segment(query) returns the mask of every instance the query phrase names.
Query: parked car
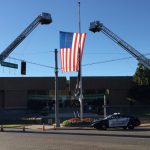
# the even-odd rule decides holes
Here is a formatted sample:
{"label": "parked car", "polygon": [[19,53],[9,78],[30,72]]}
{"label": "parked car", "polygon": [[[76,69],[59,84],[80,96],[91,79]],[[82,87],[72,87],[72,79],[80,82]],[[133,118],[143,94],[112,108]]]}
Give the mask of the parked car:
{"label": "parked car", "polygon": [[136,127],[140,125],[140,120],[136,117],[128,115],[124,115],[117,113],[113,113],[115,114],[110,115],[103,119],[96,120],[92,122],[91,127],[93,127],[97,129],[101,129],[106,130],[108,128],[113,128],[120,127],[124,129],[134,129],[134,127]]}

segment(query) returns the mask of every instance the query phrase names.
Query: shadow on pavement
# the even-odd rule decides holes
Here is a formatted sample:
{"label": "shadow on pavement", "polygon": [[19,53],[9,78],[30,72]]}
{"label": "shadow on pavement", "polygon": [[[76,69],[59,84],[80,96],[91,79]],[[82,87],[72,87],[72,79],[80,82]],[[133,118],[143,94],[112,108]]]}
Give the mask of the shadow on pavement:
{"label": "shadow on pavement", "polygon": [[122,132],[122,131],[127,133],[128,132],[133,132],[133,133],[146,131],[150,131],[150,128],[145,128],[141,127],[143,128],[135,128],[134,130],[122,129],[114,128],[112,129],[108,129],[108,131],[115,131],[113,132],[119,131],[117,132]]}

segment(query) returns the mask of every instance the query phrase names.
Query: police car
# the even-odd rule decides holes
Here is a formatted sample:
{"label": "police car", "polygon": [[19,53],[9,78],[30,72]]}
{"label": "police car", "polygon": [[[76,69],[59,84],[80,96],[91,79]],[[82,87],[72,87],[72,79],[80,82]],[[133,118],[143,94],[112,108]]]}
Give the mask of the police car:
{"label": "police car", "polygon": [[91,127],[93,127],[97,129],[101,129],[106,130],[108,128],[113,128],[120,127],[124,129],[135,129],[133,128],[140,125],[140,120],[138,118],[128,115],[123,115],[119,113],[115,113],[111,115],[110,115],[105,118],[101,120],[96,120],[92,122]]}

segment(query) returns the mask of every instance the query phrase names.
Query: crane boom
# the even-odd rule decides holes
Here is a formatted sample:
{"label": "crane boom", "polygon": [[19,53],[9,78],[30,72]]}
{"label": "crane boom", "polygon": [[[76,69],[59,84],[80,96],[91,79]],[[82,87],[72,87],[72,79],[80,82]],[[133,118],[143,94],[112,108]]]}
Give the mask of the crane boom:
{"label": "crane boom", "polygon": [[89,30],[95,33],[95,32],[99,32],[101,31],[111,39],[119,45],[134,57],[144,66],[150,70],[150,59],[146,58],[144,55],[139,52],[134,48],[126,42],[111,31],[101,23],[99,21],[95,21],[90,23],[90,26]]}
{"label": "crane boom", "polygon": [[39,15],[26,29],[12,42],[5,50],[1,52],[0,57],[0,62],[4,61],[15,48],[29,35],[37,26],[37,25],[41,23],[42,24],[50,24],[52,21],[51,15],[48,13],[43,13]]}

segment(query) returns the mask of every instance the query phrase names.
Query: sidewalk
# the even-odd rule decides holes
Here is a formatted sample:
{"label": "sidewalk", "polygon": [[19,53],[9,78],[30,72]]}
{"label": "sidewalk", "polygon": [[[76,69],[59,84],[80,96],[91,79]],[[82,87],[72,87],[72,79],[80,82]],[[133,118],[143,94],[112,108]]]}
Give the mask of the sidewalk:
{"label": "sidewalk", "polygon": [[[34,130],[40,130],[44,131],[49,130],[69,130],[69,129],[74,130],[81,129],[79,130],[83,129],[84,130],[89,129],[93,129],[89,127],[63,127],[61,124],[61,126],[56,128],[55,125],[30,125],[32,126],[27,126],[26,128]],[[138,127],[143,127],[141,128],[146,127],[150,127],[150,123],[144,123],[146,124],[142,124]]]}
{"label": "sidewalk", "polygon": [[47,130],[54,129],[54,126],[50,125],[29,125],[31,126],[27,126],[26,128],[34,130]]}
{"label": "sidewalk", "polygon": [[85,130],[89,129],[93,129],[95,128],[85,127],[63,127],[62,125],[59,127],[54,126],[56,125],[30,125],[32,126],[27,126],[26,129],[37,130],[45,131],[52,130],[82,130],[80,129]]}

